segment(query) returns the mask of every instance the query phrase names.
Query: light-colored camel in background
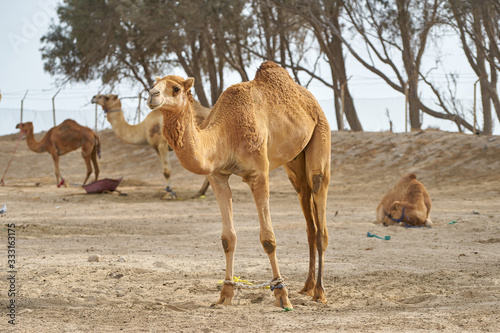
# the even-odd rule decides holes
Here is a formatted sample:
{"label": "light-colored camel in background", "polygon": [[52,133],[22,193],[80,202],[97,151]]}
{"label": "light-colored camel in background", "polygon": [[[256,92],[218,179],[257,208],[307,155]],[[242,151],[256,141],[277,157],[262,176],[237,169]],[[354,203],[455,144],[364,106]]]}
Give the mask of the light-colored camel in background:
{"label": "light-colored camel in background", "polygon": [[[109,95],[97,95],[93,97],[91,102],[102,106],[107,118],[111,125],[116,136],[125,143],[136,145],[148,145],[156,151],[162,164],[163,173],[167,184],[166,189],[167,193],[163,197],[163,199],[171,199],[177,197],[170,187],[171,183],[171,170],[168,143],[161,133],[162,129],[162,121],[163,117],[159,111],[151,111],[142,122],[136,125],[129,125],[125,119],[122,108],[121,102],[117,95],[107,94]],[[210,109],[203,107],[199,102],[195,102],[196,121],[199,125],[206,117],[210,113]],[[206,179],[200,190],[192,197],[195,198],[204,195],[210,183]]]}
{"label": "light-colored camel in background", "polygon": [[36,141],[34,135],[34,131],[32,122],[21,123],[15,126],[25,133],[28,147],[36,153],[47,152],[52,156],[54,162],[56,179],[56,184],[59,188],[62,184],[67,185],[64,179],[61,175],[59,167],[59,157],[67,153],[82,147],[82,157],[84,158],[87,170],[86,176],[83,185],[85,185],[92,172],[91,160],[94,167],[95,181],[97,181],[99,173],[99,168],[96,156],[100,156],[100,142],[98,136],[89,128],[80,125],[73,120],[67,119],[57,126],[50,129],[40,141]]}
{"label": "light-colored camel in background", "polygon": [[430,218],[430,212],[432,205],[430,196],[424,185],[416,179],[416,175],[412,172],[401,177],[391,190],[390,189],[382,199],[377,208],[377,223],[382,223],[386,226],[397,224],[404,226],[414,226],[419,227],[421,226],[432,227],[433,224]]}
{"label": "light-colored camel in background", "polygon": [[[273,276],[271,284],[276,300],[275,305],[291,308],[286,288],[279,270],[276,254],[276,241],[271,222],[269,206],[269,172],[283,165],[292,184],[298,194],[303,213],[306,220],[310,259],[308,276],[301,292],[311,296],[317,301],[326,302],[323,284],[324,253],[328,243],[328,234],[326,222],[326,208],[330,174],[331,134],[328,122],[319,104],[310,92],[295,83],[286,70],[272,62],[265,62],[260,67],[253,81],[233,85],[223,92],[207,118],[199,128],[194,120],[193,98],[190,91],[194,82],[193,78],[184,79],[177,76],[166,76],[158,81],[150,91],[148,102],[150,108],[160,110],[164,116],[164,134],[183,167],[197,174],[207,175],[217,198],[222,218],[222,244],[226,259],[225,281],[217,304],[230,304],[234,295],[233,274],[234,253],[237,239],[233,224],[232,196],[228,181],[230,174],[239,175],[251,188],[260,221],[260,241],[270,260]],[[318,272],[315,280],[316,250],[318,254]]]}

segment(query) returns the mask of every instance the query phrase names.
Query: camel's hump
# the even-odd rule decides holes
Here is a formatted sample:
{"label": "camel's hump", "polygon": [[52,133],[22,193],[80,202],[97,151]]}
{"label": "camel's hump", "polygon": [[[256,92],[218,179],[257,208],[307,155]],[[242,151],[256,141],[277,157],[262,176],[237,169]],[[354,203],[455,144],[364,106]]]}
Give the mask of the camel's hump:
{"label": "camel's hump", "polygon": [[271,61],[267,61],[263,63],[258,69],[255,76],[255,81],[263,82],[271,84],[277,81],[286,80],[290,80],[294,82],[290,75],[284,68],[277,64]]}

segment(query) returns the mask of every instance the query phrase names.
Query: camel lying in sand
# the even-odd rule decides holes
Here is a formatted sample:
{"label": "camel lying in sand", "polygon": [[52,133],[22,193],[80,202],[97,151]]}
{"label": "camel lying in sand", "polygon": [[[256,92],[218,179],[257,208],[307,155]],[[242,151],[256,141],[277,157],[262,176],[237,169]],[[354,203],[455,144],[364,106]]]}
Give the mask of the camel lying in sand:
{"label": "camel lying in sand", "polygon": [[432,204],[431,199],[424,185],[418,181],[414,172],[401,177],[392,189],[388,191],[379,204],[377,208],[377,223],[382,223],[386,226],[397,224],[401,224],[405,226],[424,226],[431,227],[432,223],[430,216],[430,212]]}

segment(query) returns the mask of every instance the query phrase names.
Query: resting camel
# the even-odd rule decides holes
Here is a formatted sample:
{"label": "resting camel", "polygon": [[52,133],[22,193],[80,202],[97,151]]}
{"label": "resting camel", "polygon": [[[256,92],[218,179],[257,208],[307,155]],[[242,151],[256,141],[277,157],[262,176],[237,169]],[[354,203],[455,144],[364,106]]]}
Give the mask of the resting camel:
{"label": "resting camel", "polygon": [[399,224],[407,227],[416,226],[416,227],[423,226],[432,227],[432,222],[429,216],[432,204],[431,199],[424,185],[416,179],[416,175],[412,172],[401,177],[392,189],[388,191],[379,204],[377,208],[377,223],[383,223],[384,226]]}
{"label": "resting camel", "polygon": [[[260,241],[271,262],[273,278],[271,285],[276,299],[275,306],[292,308],[278,265],[276,250],[276,241],[271,222],[269,206],[269,172],[282,164],[298,196],[306,220],[310,259],[308,276],[301,292],[311,296],[317,301],[326,302],[323,284],[324,253],[328,243],[328,234],[326,222],[326,208],[330,174],[331,134],[328,122],[319,104],[310,92],[295,83],[286,70],[272,62],[264,62],[259,68],[253,81],[233,85],[223,92],[207,118],[199,128],[194,120],[193,98],[190,90],[195,82],[193,78],[184,79],[173,75],[158,79],[149,94],[148,103],[150,108],[159,110],[163,113],[164,135],[184,168],[196,174],[207,175],[218,202],[222,219],[222,246],[225,253],[226,265],[225,281],[217,304],[230,304],[234,295],[233,264],[237,238],[233,224],[232,196],[228,181],[231,174],[239,175],[250,187],[256,206],[260,223]],[[316,250],[318,254],[318,274],[315,280]]]}
{"label": "resting camel", "polygon": [[84,158],[87,170],[86,176],[83,182],[84,186],[92,173],[91,159],[94,167],[95,181],[97,181],[99,173],[99,167],[97,161],[97,156],[100,156],[100,142],[98,136],[89,128],[80,125],[73,120],[67,119],[57,126],[50,129],[40,141],[36,141],[33,133],[34,131],[32,122],[21,123],[15,126],[25,133],[28,147],[33,151],[37,153],[46,152],[50,153],[53,159],[55,168],[56,182],[57,187],[63,185],[67,186],[65,181],[60,172],[59,165],[59,157],[67,153],[82,147],[82,157]]}
{"label": "resting camel", "polygon": [[[117,95],[107,94],[109,95],[97,95],[93,97],[91,102],[101,105],[106,115],[107,119],[110,123],[116,136],[125,143],[137,145],[148,145],[156,151],[162,164],[163,172],[167,185],[165,190],[168,192],[161,199],[174,199],[176,196],[170,186],[171,168],[170,163],[168,143],[161,133],[162,125],[162,114],[158,111],[151,111],[142,122],[136,125],[131,125],[127,123],[124,116],[120,100]],[[200,124],[206,117],[210,113],[210,109],[203,107],[199,102],[195,102],[196,117],[196,121]],[[210,182],[206,179],[203,186],[192,198],[196,198],[205,194]]]}

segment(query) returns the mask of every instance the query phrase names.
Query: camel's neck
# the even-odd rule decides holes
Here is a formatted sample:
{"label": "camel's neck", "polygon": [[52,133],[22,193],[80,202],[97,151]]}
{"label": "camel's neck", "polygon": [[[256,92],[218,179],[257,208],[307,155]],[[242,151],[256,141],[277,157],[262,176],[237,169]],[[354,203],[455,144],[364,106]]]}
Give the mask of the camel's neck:
{"label": "camel's neck", "polygon": [[[46,150],[44,144],[45,140],[45,136],[40,141],[36,141],[34,135],[33,131],[28,131],[26,134],[26,138],[27,144],[30,149],[31,150],[38,153],[45,152]],[[45,134],[48,135],[48,134],[49,133]]]}
{"label": "camel's neck", "polygon": [[134,144],[139,145],[147,143],[145,130],[144,123],[140,123],[136,125],[131,125],[127,123],[124,116],[123,111],[114,111],[106,113],[107,119],[111,125],[116,136],[117,136],[123,141],[129,144]]}
{"label": "camel's neck", "polygon": [[217,141],[212,131],[206,129],[200,130],[195,123],[195,113],[192,105],[187,105],[184,109],[176,113],[168,111],[164,112],[163,124],[164,126],[163,133],[169,144],[175,152],[182,166],[193,173],[200,174],[209,174],[214,168],[214,158],[217,152]]}

